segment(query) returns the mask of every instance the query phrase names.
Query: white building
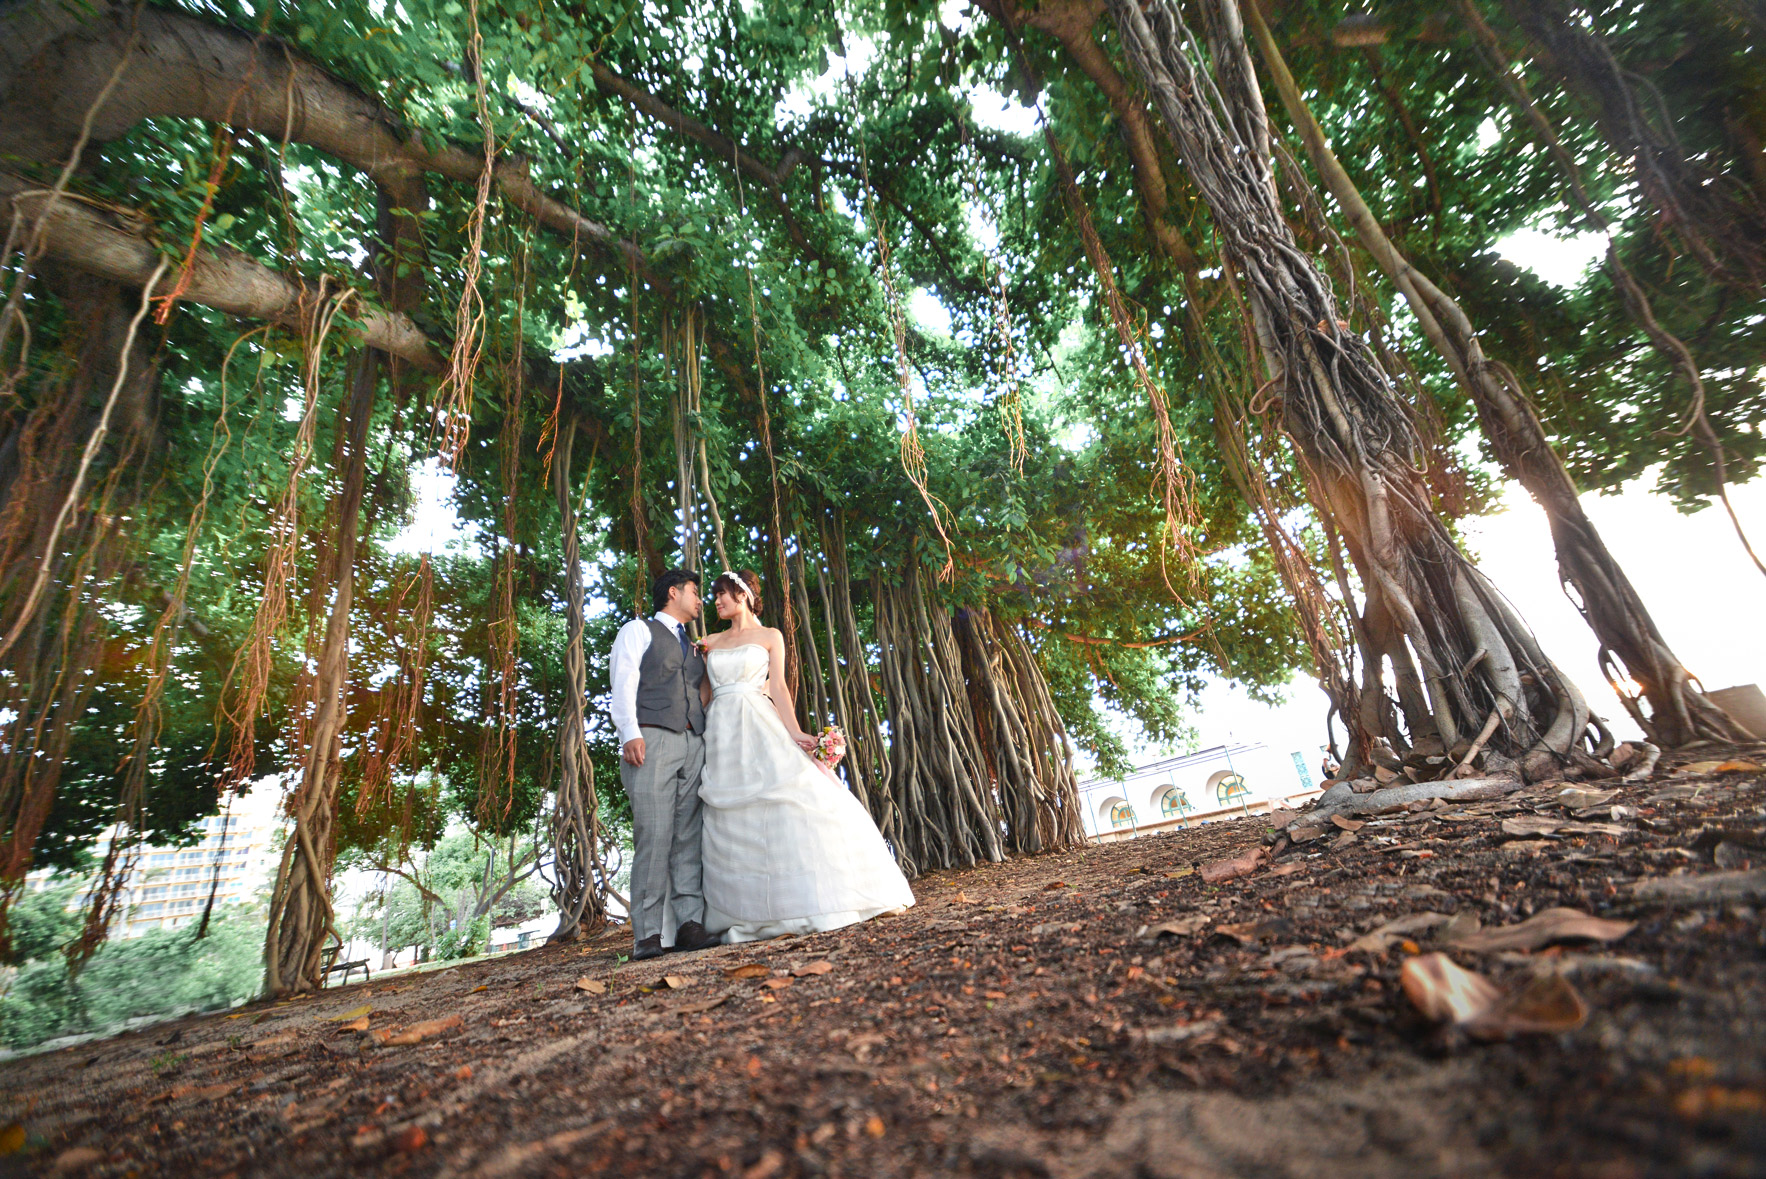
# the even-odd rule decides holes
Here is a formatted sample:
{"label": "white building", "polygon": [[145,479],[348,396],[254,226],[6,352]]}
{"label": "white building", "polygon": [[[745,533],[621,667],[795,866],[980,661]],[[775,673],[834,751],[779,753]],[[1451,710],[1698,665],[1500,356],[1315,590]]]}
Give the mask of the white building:
{"label": "white building", "polygon": [[1095,778],[1078,783],[1087,836],[1098,843],[1262,812],[1287,804],[1295,804],[1318,793],[1314,768],[1303,751],[1280,752],[1260,743],[1222,745],[1142,766],[1121,779]]}
{"label": "white building", "polygon": [[[266,781],[250,794],[232,798],[223,813],[201,820],[199,841],[184,847],[149,847],[140,849],[134,867],[124,883],[120,917],[113,935],[122,938],[136,937],[157,928],[176,928],[200,919],[213,887],[216,907],[252,901],[274,874],[285,822],[278,806],[281,792],[274,781]],[[54,883],[51,871],[40,869],[27,875],[27,888],[38,892]],[[93,855],[102,860],[117,829],[112,828],[94,844]],[[89,894],[81,893],[73,903],[83,909]]]}

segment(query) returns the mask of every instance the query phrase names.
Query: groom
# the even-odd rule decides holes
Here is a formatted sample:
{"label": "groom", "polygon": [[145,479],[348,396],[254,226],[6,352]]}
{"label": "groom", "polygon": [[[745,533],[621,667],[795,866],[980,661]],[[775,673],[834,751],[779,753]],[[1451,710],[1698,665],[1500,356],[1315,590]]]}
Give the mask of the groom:
{"label": "groom", "polygon": [[652,585],[653,617],[626,622],[613,641],[610,665],[612,718],[622,746],[621,778],[632,807],[635,851],[631,882],[631,917],[635,943],[632,961],[662,956],[665,913],[671,909],[677,923],[673,949],[696,950],[719,943],[703,926],[700,777],[704,761],[704,716],[700,685],[705,673],[704,659],[687,635],[686,623],[700,616],[701,599],[697,575],[679,569],[664,572]]}

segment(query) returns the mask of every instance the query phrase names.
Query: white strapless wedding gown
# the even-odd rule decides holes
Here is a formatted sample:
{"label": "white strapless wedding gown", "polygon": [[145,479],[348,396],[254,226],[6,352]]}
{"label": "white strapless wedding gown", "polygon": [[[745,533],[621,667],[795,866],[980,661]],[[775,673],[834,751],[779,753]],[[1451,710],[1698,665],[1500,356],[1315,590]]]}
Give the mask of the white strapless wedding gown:
{"label": "white strapless wedding gown", "polygon": [[745,644],[710,651],[706,665],[714,696],[704,726],[705,760],[699,793],[703,803],[703,882],[707,929],[728,929],[725,941],[738,942],[836,929],[914,904],[914,895],[870,816],[859,800],[793,742],[766,692],[770,656],[760,645]]}

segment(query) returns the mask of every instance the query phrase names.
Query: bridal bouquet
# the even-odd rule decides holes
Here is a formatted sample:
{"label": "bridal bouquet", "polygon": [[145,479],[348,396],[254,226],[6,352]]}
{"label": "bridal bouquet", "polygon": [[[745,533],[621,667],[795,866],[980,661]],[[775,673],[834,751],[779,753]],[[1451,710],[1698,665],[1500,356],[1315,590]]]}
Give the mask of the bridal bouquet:
{"label": "bridal bouquet", "polygon": [[847,738],[839,726],[829,726],[823,729],[817,740],[817,744],[813,756],[820,762],[829,767],[835,766],[847,753]]}

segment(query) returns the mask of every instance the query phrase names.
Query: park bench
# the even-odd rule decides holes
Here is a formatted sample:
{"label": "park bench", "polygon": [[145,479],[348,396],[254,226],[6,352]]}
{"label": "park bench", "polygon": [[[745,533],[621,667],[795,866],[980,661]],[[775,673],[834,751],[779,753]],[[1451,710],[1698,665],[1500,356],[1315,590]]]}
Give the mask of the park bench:
{"label": "park bench", "polygon": [[371,981],[367,959],[338,963],[337,959],[344,947],[340,943],[327,947],[325,952],[322,967],[322,983],[329,986],[330,975],[341,971],[343,975],[343,984],[347,985],[354,970],[360,969],[363,973],[365,981]]}

